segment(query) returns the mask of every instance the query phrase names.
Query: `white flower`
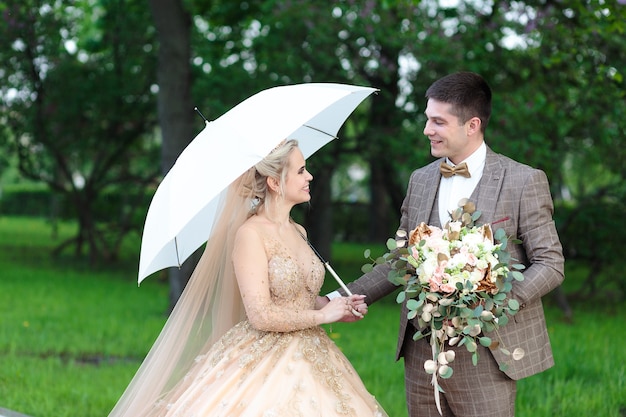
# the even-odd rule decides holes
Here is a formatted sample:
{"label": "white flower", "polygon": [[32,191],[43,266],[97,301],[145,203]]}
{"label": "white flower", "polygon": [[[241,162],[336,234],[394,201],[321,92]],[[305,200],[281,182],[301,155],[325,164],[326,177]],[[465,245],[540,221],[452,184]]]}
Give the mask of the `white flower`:
{"label": "white flower", "polygon": [[452,232],[460,232],[462,227],[462,222],[458,221],[452,221],[448,223],[449,230]]}

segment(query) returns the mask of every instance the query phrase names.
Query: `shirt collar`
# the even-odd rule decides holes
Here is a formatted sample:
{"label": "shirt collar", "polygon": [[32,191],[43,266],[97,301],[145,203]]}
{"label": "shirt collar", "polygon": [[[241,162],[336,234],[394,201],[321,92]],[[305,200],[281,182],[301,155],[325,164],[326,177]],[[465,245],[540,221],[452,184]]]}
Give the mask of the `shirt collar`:
{"label": "shirt collar", "polygon": [[[477,171],[481,170],[485,163],[487,150],[485,142],[483,141],[477,150],[473,152],[470,156],[460,163],[464,162],[467,164],[470,174],[476,173]],[[452,166],[456,166],[447,158],[446,157],[446,162]]]}

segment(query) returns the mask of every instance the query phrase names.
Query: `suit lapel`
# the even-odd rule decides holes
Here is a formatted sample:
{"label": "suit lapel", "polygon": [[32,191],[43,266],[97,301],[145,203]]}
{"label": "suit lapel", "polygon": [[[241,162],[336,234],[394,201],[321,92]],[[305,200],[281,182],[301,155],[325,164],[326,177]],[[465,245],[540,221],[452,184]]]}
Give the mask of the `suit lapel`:
{"label": "suit lapel", "polygon": [[472,195],[470,200],[475,201],[477,208],[482,213],[480,218],[479,223],[489,223],[495,221],[494,217],[498,200],[505,173],[504,169],[500,162],[497,154],[487,147],[487,153],[482,177]]}
{"label": "suit lapel", "polygon": [[433,210],[438,210],[436,203],[436,199],[441,178],[439,166],[441,159],[432,164],[427,167],[421,192],[416,195],[420,197],[419,204],[419,208],[415,214],[416,216],[412,227],[415,227],[422,222],[429,224],[429,221]]}

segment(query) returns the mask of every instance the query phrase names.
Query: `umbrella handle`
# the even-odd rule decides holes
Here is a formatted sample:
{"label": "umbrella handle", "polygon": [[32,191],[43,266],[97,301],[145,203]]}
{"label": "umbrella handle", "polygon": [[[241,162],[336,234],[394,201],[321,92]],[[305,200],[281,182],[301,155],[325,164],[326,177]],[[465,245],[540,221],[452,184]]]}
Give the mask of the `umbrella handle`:
{"label": "umbrella handle", "polygon": [[[349,296],[353,295],[352,293],[341,279],[327,261],[324,264],[326,268],[335,279],[337,282],[346,293]],[[358,317],[362,318],[364,316],[353,308],[352,309],[352,314],[353,314]]]}

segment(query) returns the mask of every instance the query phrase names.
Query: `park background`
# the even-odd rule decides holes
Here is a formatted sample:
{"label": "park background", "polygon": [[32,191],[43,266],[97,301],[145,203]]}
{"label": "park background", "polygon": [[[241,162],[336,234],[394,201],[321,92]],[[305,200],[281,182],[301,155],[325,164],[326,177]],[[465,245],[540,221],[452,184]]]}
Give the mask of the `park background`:
{"label": "park background", "polygon": [[[204,123],[193,110],[196,106],[211,121],[256,92],[279,85],[309,82],[336,82],[377,87],[381,92],[367,99],[347,121],[338,138],[311,157],[307,164],[314,176],[311,206],[297,209],[296,218],[306,225],[313,243],[347,281],[358,277],[366,247],[378,251],[397,226],[399,209],[410,172],[432,160],[423,130],[424,91],[435,79],[458,70],[476,71],[486,78],[494,91],[493,114],[485,139],[494,150],[547,172],[556,208],[555,218],[567,259],[565,284],[544,299],[557,367],[519,383],[517,410],[519,416],[626,416],[626,382],[624,337],[626,282],[621,261],[625,223],[626,43],[626,6],[623,1],[448,1],[352,0],[337,1],[99,0],[8,0],[0,3],[0,398],[0,406],[35,416],[106,416],[155,339],[193,266],[193,259],[182,268],[156,274],[138,288],[136,278],[141,230],[150,199],[160,179]],[[373,306],[367,319],[355,325],[338,324],[327,328],[391,416],[406,416],[401,364],[393,361],[399,310],[392,297]],[[329,278],[324,290],[335,288]]]}

